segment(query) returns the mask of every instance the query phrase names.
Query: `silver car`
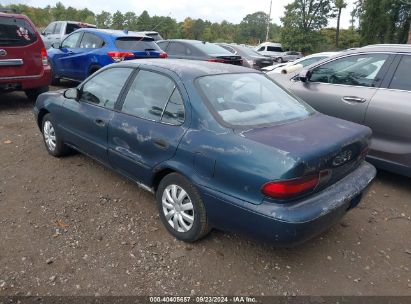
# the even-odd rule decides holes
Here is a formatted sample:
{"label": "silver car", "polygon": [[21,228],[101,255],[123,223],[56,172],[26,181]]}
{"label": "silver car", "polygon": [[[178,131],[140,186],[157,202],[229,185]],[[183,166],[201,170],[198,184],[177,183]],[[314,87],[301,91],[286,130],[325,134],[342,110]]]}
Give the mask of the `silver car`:
{"label": "silver car", "polygon": [[369,156],[369,160],[374,163],[377,167],[411,177],[411,45],[372,45],[343,52],[338,55],[307,67],[297,75],[270,75],[277,81],[322,113],[359,123],[369,126],[373,130],[373,134]]}
{"label": "silver car", "polygon": [[50,48],[54,42],[55,43],[59,44],[65,37],[77,29],[86,27],[89,28],[96,28],[96,26],[92,24],[74,21],[56,21],[49,24],[41,33],[41,37],[45,45],[46,49]]}
{"label": "silver car", "polygon": [[280,63],[285,62],[289,62],[294,61],[303,57],[302,53],[301,52],[291,51],[287,51],[282,53],[281,53],[277,56],[276,56],[275,60]]}

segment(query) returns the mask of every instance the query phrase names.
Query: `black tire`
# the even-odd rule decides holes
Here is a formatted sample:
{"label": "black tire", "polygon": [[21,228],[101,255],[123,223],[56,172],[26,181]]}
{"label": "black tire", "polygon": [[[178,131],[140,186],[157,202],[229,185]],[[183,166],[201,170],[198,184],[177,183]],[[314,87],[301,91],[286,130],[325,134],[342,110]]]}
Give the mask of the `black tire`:
{"label": "black tire", "polygon": [[50,65],[51,73],[51,85],[52,85],[56,86],[60,84],[60,78],[56,76],[55,71],[54,73],[54,68],[50,61],[48,61],[49,67]]}
{"label": "black tire", "polygon": [[[51,114],[46,114],[43,118],[41,126],[41,130],[43,135],[43,140],[47,150],[49,154],[53,156],[58,157],[66,155],[70,152],[70,148],[65,145],[63,141],[62,141],[58,132],[55,127],[56,125]],[[47,137],[46,132],[50,135],[54,136],[55,140],[54,141],[54,149],[50,143],[48,143],[46,137]],[[50,128],[47,132],[45,129],[49,123],[53,129],[51,132]]]}
{"label": "black tire", "polygon": [[[178,239],[187,242],[194,242],[206,236],[211,230],[211,228],[208,223],[206,212],[203,202],[195,186],[185,177],[177,173],[171,173],[162,179],[156,192],[156,197],[157,205],[161,220],[168,232]],[[172,224],[169,223],[169,220],[173,222],[174,218],[179,216],[175,215],[168,220],[165,213],[163,205],[163,194],[166,197],[165,191],[174,185],[178,186],[186,192],[187,198],[182,201],[180,206],[187,206],[187,202],[191,202],[193,207],[192,213],[193,221],[189,230],[187,231],[177,231],[182,227],[180,220],[176,220],[178,229],[173,228]],[[180,219],[185,220],[181,214],[186,212],[190,215],[191,210],[185,211],[181,211],[184,209],[180,209]],[[177,193],[181,194],[182,192],[177,190]],[[176,210],[174,214],[179,213]],[[167,199],[165,203],[169,203]],[[185,222],[186,224],[190,222]]]}
{"label": "black tire", "polygon": [[28,98],[33,101],[36,101],[37,97],[41,94],[48,91],[49,89],[49,87],[47,85],[46,87],[42,87],[30,89],[25,90],[25,93]]}
{"label": "black tire", "polygon": [[283,61],[283,60],[280,56],[277,60],[277,62],[282,63]]}

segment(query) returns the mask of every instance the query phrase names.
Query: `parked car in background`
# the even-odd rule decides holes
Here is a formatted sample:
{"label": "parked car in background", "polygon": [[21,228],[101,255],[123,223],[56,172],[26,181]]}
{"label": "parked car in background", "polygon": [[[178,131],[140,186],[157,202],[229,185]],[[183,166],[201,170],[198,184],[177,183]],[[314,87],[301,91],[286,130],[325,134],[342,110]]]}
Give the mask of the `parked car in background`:
{"label": "parked car in background", "polygon": [[274,60],[280,63],[285,62],[289,62],[294,61],[303,57],[302,53],[301,52],[291,51],[288,51],[281,53],[274,58]]}
{"label": "parked car in background", "polygon": [[309,66],[299,74],[286,77],[276,76],[276,80],[300,97],[320,112],[362,124],[371,128],[373,132],[369,156],[370,161],[380,168],[408,176],[411,176],[411,57],[411,45],[371,45],[365,47],[346,51],[319,63]]}
{"label": "parked car in background", "polygon": [[151,37],[136,33],[131,32],[125,33],[125,31],[84,28],[75,31],[64,39],[61,44],[57,43],[53,44],[53,48],[49,49],[48,56],[52,71],[53,84],[57,84],[61,78],[81,81],[102,67],[109,64],[126,60],[145,58],[167,58],[167,54],[160,49]]}
{"label": "parked car in background", "polygon": [[73,21],[56,21],[51,23],[42,31],[41,36],[45,45],[47,49],[51,47],[53,43],[60,43],[66,36],[70,34],[74,31],[81,28],[96,28],[96,25],[81,22]]}
{"label": "parked car in background", "polygon": [[157,43],[161,49],[168,53],[169,58],[178,59],[201,60],[201,61],[216,62],[238,65],[243,65],[243,60],[240,55],[235,55],[223,48],[215,44],[203,41],[193,40],[175,39],[170,40],[157,41]]}
{"label": "parked car in background", "polygon": [[267,72],[268,76],[269,75],[273,73],[281,73],[283,70],[296,65],[300,65],[303,67],[305,67],[322,60],[338,54],[340,52],[320,52],[322,53],[317,53],[306,56],[296,60],[292,62],[273,64],[275,65],[264,67],[262,70]]}
{"label": "parked car in background", "polygon": [[27,16],[21,14],[11,13],[7,10],[0,10],[0,92],[6,92],[20,90],[24,91],[30,99],[36,99],[38,95],[48,90],[51,79],[51,72],[47,60],[47,53],[43,42],[35,26]]}
{"label": "parked car in background", "polygon": [[262,55],[267,56],[273,58],[273,59],[278,57],[278,55],[284,52],[284,51],[281,44],[279,43],[265,42],[255,47],[255,50]]}
{"label": "parked car in background", "polygon": [[216,44],[220,46],[227,50],[233,54],[241,56],[243,59],[243,66],[260,70],[265,67],[272,65],[273,61],[272,59],[262,55],[246,46],[236,45],[234,44],[218,43]]}
{"label": "parked car in background", "polygon": [[288,245],[304,241],[324,231],[360,202],[363,193],[375,176],[375,168],[364,161],[371,133],[370,128],[320,114],[288,93],[262,73],[241,66],[186,60],[164,60],[135,60],[105,67],[83,82],[78,87],[42,95],[38,98],[34,111],[47,151],[54,156],[63,156],[70,147],[88,155],[133,180],[145,189],[155,193],[161,221],[172,235],[183,241],[192,242],[206,235],[212,227],[224,230],[241,232],[279,244]]}
{"label": "parked car in background", "polygon": [[154,31],[139,31],[141,32],[136,32],[147,36],[148,36],[154,39],[154,41],[164,40],[163,39],[163,38],[158,32]]}

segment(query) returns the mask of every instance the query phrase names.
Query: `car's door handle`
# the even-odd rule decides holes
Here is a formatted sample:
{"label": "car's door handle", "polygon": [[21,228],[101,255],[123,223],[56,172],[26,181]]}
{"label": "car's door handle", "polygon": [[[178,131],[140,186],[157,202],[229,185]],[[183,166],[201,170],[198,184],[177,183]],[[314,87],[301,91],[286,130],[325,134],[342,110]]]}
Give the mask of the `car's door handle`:
{"label": "car's door handle", "polygon": [[99,127],[104,127],[106,124],[107,123],[103,120],[98,118],[96,119],[94,120],[96,121],[94,121],[96,125],[101,126]]}
{"label": "car's door handle", "polygon": [[165,140],[161,139],[154,139],[153,141],[155,146],[161,149],[168,149],[169,145]]}
{"label": "car's door handle", "polygon": [[364,98],[353,96],[345,96],[341,99],[344,101],[351,103],[362,103],[366,102],[366,99]]}

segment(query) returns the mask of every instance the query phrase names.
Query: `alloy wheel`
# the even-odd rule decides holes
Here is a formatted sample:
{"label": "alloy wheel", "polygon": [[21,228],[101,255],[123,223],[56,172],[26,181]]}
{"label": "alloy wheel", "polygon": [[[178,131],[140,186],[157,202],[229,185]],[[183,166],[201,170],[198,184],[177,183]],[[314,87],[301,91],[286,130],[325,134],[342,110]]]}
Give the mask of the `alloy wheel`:
{"label": "alloy wheel", "polygon": [[54,151],[56,147],[56,136],[54,128],[51,122],[47,120],[44,123],[43,129],[44,139],[47,146],[50,151]]}

